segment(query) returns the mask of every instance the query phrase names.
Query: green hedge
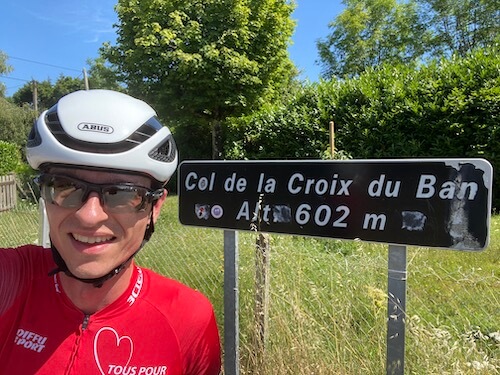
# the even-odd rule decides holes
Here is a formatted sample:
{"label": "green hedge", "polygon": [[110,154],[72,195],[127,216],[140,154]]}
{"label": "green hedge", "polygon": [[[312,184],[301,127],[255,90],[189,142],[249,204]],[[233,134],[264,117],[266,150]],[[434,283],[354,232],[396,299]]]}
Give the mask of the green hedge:
{"label": "green hedge", "polygon": [[0,176],[10,173],[14,172],[20,167],[21,163],[21,154],[17,145],[8,142],[0,141]]}
{"label": "green hedge", "polygon": [[357,158],[414,157],[455,157],[460,158],[481,157],[490,161],[494,168],[494,207],[500,207],[500,171],[496,167],[500,167],[500,58],[498,54],[479,51],[463,59],[455,58],[432,63],[427,66],[418,68],[409,66],[385,67],[368,72],[356,79],[340,83],[331,82],[321,86],[323,100],[320,107],[321,113],[335,117],[337,146],[348,151]]}
{"label": "green hedge", "polygon": [[497,134],[500,109],[500,57],[480,51],[468,58],[445,60],[428,65],[419,69],[406,66],[386,67],[368,72],[357,79],[341,83],[324,84],[322,95],[329,98],[321,108],[321,112],[331,114],[335,117],[338,131],[336,135],[339,142],[339,147],[344,148],[357,157],[364,158],[428,156],[441,157],[491,157],[500,151]]}
{"label": "green hedge", "polygon": [[27,106],[20,107],[11,103],[4,98],[0,97],[0,140],[16,144],[21,148],[25,146],[27,138],[36,117],[36,112]]}
{"label": "green hedge", "polygon": [[481,157],[490,161],[494,168],[494,207],[500,207],[500,174],[496,167],[500,165],[500,53],[479,50],[465,58],[454,58],[433,62],[425,66],[384,66],[368,71],[354,79],[307,85],[286,104],[266,109],[251,116],[229,121],[226,148],[226,157],[243,159],[288,158],[320,158],[328,148],[328,123],[334,119],[336,149],[358,158],[368,159],[402,157]]}
{"label": "green hedge", "polygon": [[315,86],[305,86],[296,93],[288,103],[273,107],[267,107],[255,114],[245,117],[229,120],[225,130],[225,157],[229,159],[287,159],[310,158],[320,158],[328,146],[328,128],[323,125],[318,107],[319,98]]}

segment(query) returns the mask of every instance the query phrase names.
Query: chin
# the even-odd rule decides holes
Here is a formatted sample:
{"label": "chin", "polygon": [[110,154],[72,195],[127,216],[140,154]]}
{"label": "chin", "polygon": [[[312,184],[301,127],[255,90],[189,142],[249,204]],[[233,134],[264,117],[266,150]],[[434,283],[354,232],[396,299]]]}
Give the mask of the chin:
{"label": "chin", "polygon": [[76,267],[69,267],[72,274],[80,278],[87,279],[93,279],[101,277],[105,275],[115,268],[114,264],[109,266],[109,268],[103,267],[100,263],[98,266],[90,264],[81,265]]}

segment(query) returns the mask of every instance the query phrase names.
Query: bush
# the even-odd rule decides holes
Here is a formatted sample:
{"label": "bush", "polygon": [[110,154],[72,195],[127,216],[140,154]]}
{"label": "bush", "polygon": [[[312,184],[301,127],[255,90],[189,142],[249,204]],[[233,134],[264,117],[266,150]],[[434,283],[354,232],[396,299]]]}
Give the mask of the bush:
{"label": "bush", "polygon": [[0,176],[1,176],[11,173],[15,173],[18,186],[18,191],[22,196],[22,198],[32,202],[38,202],[39,194],[38,188],[33,181],[33,179],[37,172],[30,167],[27,163],[23,162],[20,150],[18,145],[0,140]]}
{"label": "bush", "polygon": [[273,106],[269,106],[254,114],[245,117],[230,119],[226,125],[224,154],[227,159],[302,159],[321,158],[329,144],[328,133],[328,122],[322,122],[318,107],[317,89],[313,86],[305,86],[291,98],[289,102]]}
{"label": "bush", "polygon": [[[405,66],[386,66],[368,71],[357,78],[342,82],[328,82],[319,86],[321,101],[320,111],[324,118],[334,118],[336,125],[336,139],[340,148],[345,150],[357,158],[430,157],[453,157],[460,158],[481,157],[489,160],[495,167],[500,161],[500,139],[499,129],[500,107],[500,58],[498,54],[479,50],[465,58],[454,58],[434,62],[425,67]],[[500,207],[500,171],[494,168],[494,207]]]}
{"label": "bush", "polygon": [[180,160],[191,159],[211,159],[212,153],[211,130],[210,125],[204,118],[198,118],[196,119],[189,119],[190,123],[188,125],[185,120],[169,121],[171,122],[165,121],[165,123],[172,131],[179,153]]}
{"label": "bush", "polygon": [[18,146],[14,144],[4,141],[0,141],[0,175],[5,175],[14,172],[18,169],[21,164],[21,155]]}
{"label": "bush", "polygon": [[358,77],[343,81],[332,81],[303,86],[283,103],[271,106],[249,116],[227,120],[226,128],[225,157],[229,159],[286,159],[329,158],[328,123],[333,120],[335,124],[335,147],[341,158],[371,159],[384,158],[485,158],[494,166],[493,207],[500,208],[500,54],[491,49],[477,51],[464,58],[455,57],[432,62],[426,66],[409,65],[391,66],[387,65],[366,71]]}
{"label": "bush", "polygon": [[17,144],[21,150],[25,145],[30,130],[36,117],[36,112],[27,106],[20,107],[7,101],[6,99],[0,97],[0,140],[16,144]]}

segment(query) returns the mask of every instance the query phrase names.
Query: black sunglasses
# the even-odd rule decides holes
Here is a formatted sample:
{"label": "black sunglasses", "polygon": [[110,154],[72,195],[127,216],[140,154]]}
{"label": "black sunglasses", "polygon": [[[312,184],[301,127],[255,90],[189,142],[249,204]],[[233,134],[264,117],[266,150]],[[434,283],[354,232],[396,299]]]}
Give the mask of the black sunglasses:
{"label": "black sunglasses", "polygon": [[128,183],[110,184],[96,184],[67,176],[44,173],[38,176],[35,180],[39,185],[41,190],[41,195],[46,202],[65,208],[75,208],[79,209],[83,206],[91,192],[98,193],[101,204],[109,212],[116,213],[137,212],[145,209],[147,203],[156,202],[164,193],[163,189],[152,190],[149,188]]}

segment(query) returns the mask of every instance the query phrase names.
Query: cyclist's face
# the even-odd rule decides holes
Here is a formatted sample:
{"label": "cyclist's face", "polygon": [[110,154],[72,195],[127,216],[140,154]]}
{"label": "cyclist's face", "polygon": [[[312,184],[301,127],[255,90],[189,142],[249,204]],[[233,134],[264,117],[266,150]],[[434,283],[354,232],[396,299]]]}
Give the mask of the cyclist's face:
{"label": "cyclist's face", "polygon": [[[81,278],[94,278],[102,276],[132,255],[140,247],[151,213],[151,206],[150,202],[143,210],[116,210],[108,208],[97,192],[93,191],[89,195],[86,201],[79,207],[65,207],[50,203],[46,204],[50,227],[50,236],[53,243],[60,253],[72,273]],[[151,181],[147,178],[142,176],[77,169],[61,168],[52,168],[49,173],[67,176],[95,184],[119,184],[124,183],[147,187],[151,187]],[[153,215],[155,221],[165,198],[165,194],[156,204]]]}

